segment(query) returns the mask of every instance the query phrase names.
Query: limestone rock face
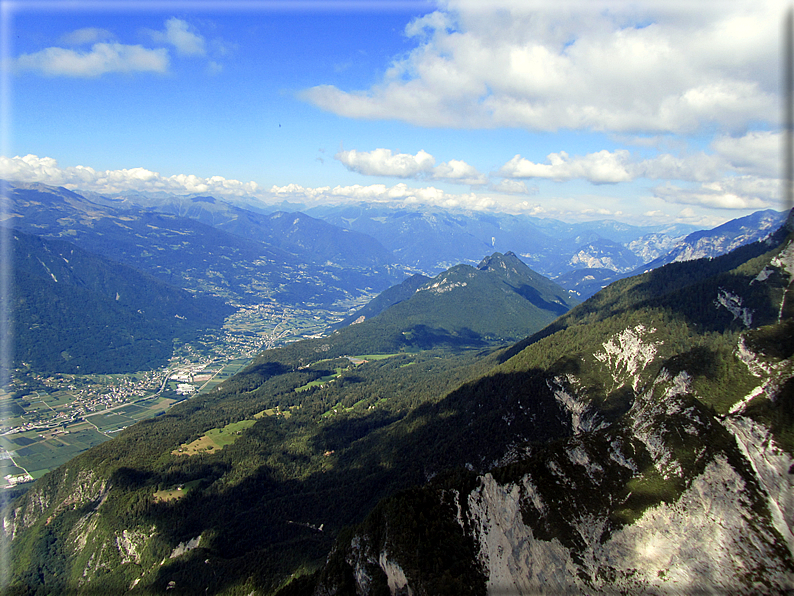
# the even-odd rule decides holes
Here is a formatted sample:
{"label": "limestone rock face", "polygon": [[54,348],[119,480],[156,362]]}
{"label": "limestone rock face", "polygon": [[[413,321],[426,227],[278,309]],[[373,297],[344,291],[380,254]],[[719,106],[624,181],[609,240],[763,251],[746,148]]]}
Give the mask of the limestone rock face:
{"label": "limestone rock face", "polygon": [[[440,506],[429,515],[445,515],[458,526],[460,543],[473,543],[471,566],[481,571],[488,594],[642,593],[647,594],[779,594],[794,588],[794,458],[777,446],[768,428],[739,413],[717,418],[693,397],[686,372],[673,376],[663,368],[648,390],[639,394],[629,412],[614,424],[550,445],[524,461],[473,478],[468,492],[439,483],[425,488],[441,503],[454,503],[454,507]],[[362,560],[389,577],[390,593],[430,594],[424,584],[429,571],[387,539],[381,545],[380,560],[375,551],[363,560],[356,546],[371,541],[370,534],[357,535],[352,548],[355,569],[362,570]],[[372,594],[368,575],[357,571],[356,594]],[[386,517],[382,523],[392,526],[400,521]]]}

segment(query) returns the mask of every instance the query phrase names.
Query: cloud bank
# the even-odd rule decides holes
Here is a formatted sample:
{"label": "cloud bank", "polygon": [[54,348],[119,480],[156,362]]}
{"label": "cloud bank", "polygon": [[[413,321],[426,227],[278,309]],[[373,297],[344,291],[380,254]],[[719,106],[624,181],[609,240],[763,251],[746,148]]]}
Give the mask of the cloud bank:
{"label": "cloud bank", "polygon": [[169,57],[166,49],[148,49],[138,45],[126,45],[118,43],[95,43],[88,52],[64,48],[51,47],[32,54],[24,54],[16,59],[15,66],[19,71],[31,71],[50,76],[85,77],[95,77],[114,72],[124,73],[139,72],[149,72],[162,73],[167,72],[169,65]]}
{"label": "cloud bank", "polygon": [[[167,176],[141,167],[115,170],[97,170],[88,166],[60,167],[55,159],[28,155],[14,158],[0,157],[0,178],[19,183],[39,182],[72,190],[112,194],[132,191],[143,192],[167,192],[175,194],[208,194],[232,200],[236,197],[260,200],[264,203],[286,201],[304,203],[308,205],[364,202],[406,206],[421,205],[450,209],[509,212],[567,219],[599,217],[635,218],[618,206],[619,202],[608,203],[602,196],[561,197],[533,201],[519,200],[516,195],[536,194],[537,188],[528,188],[522,180],[505,179],[483,191],[464,193],[450,193],[431,185],[417,188],[402,182],[390,186],[383,184],[310,187],[294,184],[265,188],[254,182],[244,182],[219,176],[203,177],[187,174]],[[684,221],[706,225],[717,225],[725,220],[711,216],[706,217],[693,211],[693,207],[751,210],[776,206],[775,200],[780,188],[778,181],[747,175],[698,184],[676,185],[668,181],[652,190],[652,197],[671,206],[682,205],[675,216],[658,209],[643,213],[643,218],[664,221]]]}
{"label": "cloud bank", "polygon": [[656,2],[620,3],[596,0],[585,3],[560,3],[553,8],[546,3],[510,1],[484,3],[473,0],[449,0],[440,10],[416,19],[406,26],[405,35],[416,43],[415,49],[394,61],[380,82],[367,89],[345,90],[328,84],[305,89],[301,98],[327,111],[350,118],[399,120],[424,127],[521,127],[532,131],[581,130],[623,132],[688,133],[714,126],[737,133],[753,122],[776,122],[779,113],[778,74],[780,24],[783,8],[778,0],[727,0],[687,5]]}
{"label": "cloud bank", "polygon": [[210,194],[227,198],[242,197],[254,197],[266,202],[286,200],[311,203],[360,201],[409,204],[425,204],[448,208],[462,208],[479,210],[496,208],[500,205],[493,197],[474,193],[451,194],[434,187],[411,188],[403,182],[389,187],[383,184],[327,187],[306,187],[296,184],[263,188],[255,182],[243,182],[218,176],[206,178],[183,174],[168,176],[142,168],[97,171],[89,166],[60,167],[54,158],[27,155],[10,158],[0,157],[0,178],[19,183],[31,183],[38,182],[54,186],[62,186],[71,190],[93,191],[102,194],[112,194],[131,191],[146,192],[168,192],[176,194]]}
{"label": "cloud bank", "polygon": [[167,176],[140,167],[116,170],[96,170],[88,166],[80,166],[61,168],[54,158],[26,155],[28,156],[9,158],[0,156],[0,178],[16,182],[39,182],[54,186],[62,186],[71,190],[88,190],[100,193],[112,194],[126,191],[188,193],[207,193],[225,196],[248,196],[260,194],[262,189],[254,182],[242,182],[217,176],[207,178],[182,174]]}
{"label": "cloud bank", "polygon": [[298,185],[274,186],[270,188],[270,194],[277,199],[305,201],[311,203],[324,203],[361,202],[412,205],[420,204],[452,209],[490,210],[500,206],[495,198],[475,193],[452,194],[434,187],[412,188],[402,182],[392,186],[381,184],[309,188]]}
{"label": "cloud bank", "polygon": [[[579,156],[571,156],[563,151],[547,155],[546,163],[537,163],[516,155],[497,171],[496,175],[504,177],[503,183],[527,179],[545,179],[560,182],[578,179],[597,185],[632,182],[638,179],[663,180],[668,182],[653,189],[654,196],[668,202],[729,209],[751,209],[776,207],[780,204],[782,183],[779,174],[782,134],[768,131],[755,131],[739,137],[724,135],[715,138],[711,144],[712,153],[698,152],[681,156],[664,153],[645,159],[634,156],[627,150],[601,151]],[[696,185],[673,185],[672,180],[700,184]]]}

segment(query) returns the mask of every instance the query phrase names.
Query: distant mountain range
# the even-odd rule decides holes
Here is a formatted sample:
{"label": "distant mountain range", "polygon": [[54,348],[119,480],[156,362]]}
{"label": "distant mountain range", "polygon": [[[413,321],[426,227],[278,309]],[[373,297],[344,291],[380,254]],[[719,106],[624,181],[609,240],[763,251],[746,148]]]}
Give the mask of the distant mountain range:
{"label": "distant mountain range", "polygon": [[[404,278],[401,268],[390,265],[384,249],[374,240],[302,215],[275,214],[269,218],[225,206],[218,222],[239,231],[239,235],[191,218],[128,205],[122,208],[96,203],[65,189],[32,184],[9,186],[7,213],[10,217],[6,224],[26,233],[67,240],[90,252],[138,268],[170,284],[244,303],[272,299],[285,303],[325,305],[363,293],[383,290]],[[202,199],[192,203],[199,206],[194,214],[208,219],[210,199]],[[278,240],[271,244],[266,237]]]}
{"label": "distant mountain range", "polygon": [[750,215],[732,220],[710,230],[703,230],[694,232],[688,235],[681,241],[676,243],[671,249],[645,265],[644,269],[649,270],[669,263],[692,260],[703,258],[713,258],[726,253],[738,247],[763,239],[775,231],[786,221],[787,213],[770,210],[763,210]]}
{"label": "distant mountain range", "polygon": [[333,263],[347,267],[375,267],[393,263],[395,257],[371,236],[335,226],[302,213],[278,211],[266,214],[243,208],[210,196],[175,197],[166,202],[158,204],[150,208],[161,213],[167,213],[191,219],[242,237],[261,241],[320,264]]}
{"label": "distant mountain range", "polygon": [[[582,300],[619,278],[670,262],[700,256],[713,256],[767,235],[783,219],[781,214],[769,210],[727,223],[711,231],[697,231],[681,239],[676,236],[689,229],[678,225],[663,229],[639,228],[608,221],[574,224],[513,215],[398,209],[362,205],[314,209],[321,220],[299,212],[267,211],[267,206],[250,202],[245,207],[209,196],[180,197],[168,194],[103,196],[91,192],[83,194],[40,184],[10,185],[7,224],[24,233],[67,241],[101,258],[136,268],[173,287],[242,304],[267,301],[320,307],[379,292],[407,280],[362,310],[347,317],[341,326],[406,300],[420,281],[443,271],[443,287],[470,288],[444,297],[448,302],[475,288],[474,279],[484,279],[476,265],[488,254],[503,254],[525,267],[524,262],[558,284],[550,301],[540,291],[534,305],[521,287],[538,287],[526,280],[482,302],[482,313],[454,303],[439,309],[459,314],[458,324],[440,320],[439,328],[476,338],[513,340],[545,324],[572,304],[565,290]],[[402,307],[405,319],[428,322],[434,319],[416,297]],[[525,325],[502,325],[495,321],[507,312],[527,317]],[[48,342],[30,332],[25,338],[35,345],[48,344],[54,351],[57,341]],[[35,365],[34,351],[20,346],[18,352]],[[19,289],[33,289],[34,281],[19,282]],[[462,322],[465,317],[483,325],[467,324]],[[494,247],[505,247],[504,253],[495,253]],[[48,356],[49,367],[59,361]]]}
{"label": "distant mountain range", "polygon": [[[643,257],[638,256],[633,267],[628,266],[631,262],[630,258],[624,258],[622,267],[608,266],[614,263],[613,259],[600,260],[593,250],[585,250],[584,254],[590,256],[593,269],[584,268],[561,275],[554,280],[582,299],[588,298],[614,281],[657,268],[669,263],[706,258],[714,258],[738,247],[764,239],[781,226],[786,218],[786,214],[770,210],[765,210],[727,222],[713,229],[697,231],[677,240],[653,234],[631,242],[627,246],[636,253],[640,252]],[[664,246],[665,252],[650,261],[646,258],[660,251],[650,249],[654,246]]]}
{"label": "distant mountain range", "polygon": [[[181,196],[165,193],[121,193],[108,196],[87,192],[81,194],[95,203],[123,210],[144,210],[189,218],[248,239],[259,240],[313,262],[360,266],[400,264],[425,275],[434,275],[457,264],[475,264],[494,251],[513,252],[540,274],[554,279],[576,271],[606,269],[616,272],[613,280],[627,274],[678,260],[719,255],[738,246],[758,240],[780,226],[786,214],[767,210],[734,220],[711,230],[698,230],[692,225],[636,226],[608,220],[572,224],[553,219],[511,214],[444,210],[420,207],[406,208],[367,204],[325,205],[298,211],[306,206],[289,204],[271,205],[244,196],[230,201],[202,195]],[[339,235],[339,228],[355,233]],[[593,294],[579,294],[583,299]]]}
{"label": "distant mountain range", "polygon": [[[534,270],[545,276],[552,278],[591,263],[591,251],[594,258],[611,259],[624,271],[627,254],[635,252],[623,246],[651,233],[671,238],[678,238],[695,230],[694,226],[637,227],[614,221],[603,221],[569,224],[557,220],[499,213],[469,212],[453,212],[427,208],[406,209],[361,204],[357,205],[325,206],[308,209],[307,213],[339,226],[374,236],[402,262],[427,274],[434,274],[460,263],[476,264],[486,255],[494,251],[515,253]],[[646,248],[644,258],[649,259],[660,255],[652,249]],[[645,261],[639,259],[628,265],[630,269]],[[614,250],[618,256],[610,256]]]}
{"label": "distant mountain range", "polygon": [[[562,277],[577,271],[603,269],[615,271],[612,280],[676,260],[721,254],[737,246],[757,240],[781,224],[785,215],[768,209],[727,223],[711,231],[703,231],[683,224],[639,227],[608,220],[571,224],[551,219],[496,213],[449,211],[427,208],[397,208],[366,204],[312,207],[304,213],[279,211],[279,207],[244,198],[232,202],[209,196],[179,196],[166,193],[145,194],[129,193],[107,196],[90,193],[72,193],[111,213],[164,214],[198,222],[252,242],[265,244],[269,250],[283,251],[279,257],[320,265],[359,269],[396,267],[404,271],[433,276],[457,264],[476,264],[494,251],[515,253],[534,270],[545,276],[563,283],[583,276]],[[583,287],[565,286],[583,298],[593,294]],[[29,191],[46,189],[45,185],[27,185]],[[49,187],[48,194],[57,195],[60,191]],[[15,191],[20,198],[26,185]]]}

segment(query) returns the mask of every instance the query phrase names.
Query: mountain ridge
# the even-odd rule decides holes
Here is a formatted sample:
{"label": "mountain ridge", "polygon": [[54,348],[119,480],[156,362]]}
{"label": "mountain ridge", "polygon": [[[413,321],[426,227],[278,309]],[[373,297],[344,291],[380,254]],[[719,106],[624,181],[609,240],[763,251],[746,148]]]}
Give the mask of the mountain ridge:
{"label": "mountain ridge", "polygon": [[[788,410],[794,398],[793,348],[777,349],[779,338],[794,333],[793,306],[787,295],[794,270],[792,236],[782,229],[770,240],[704,263],[714,268],[694,276],[700,286],[689,288],[684,280],[666,296],[664,275],[652,288],[642,324],[618,312],[599,317],[588,300],[548,329],[508,350],[500,358],[503,371],[543,370],[555,398],[568,409],[573,434],[538,446],[532,443],[493,467],[440,478],[381,503],[357,529],[339,538],[312,594],[375,594],[384,586],[414,593],[530,593],[547,590],[562,593],[617,591],[632,593],[781,593],[794,588],[794,505],[788,497],[794,454],[791,414],[776,428],[767,425]],[[705,292],[720,321],[703,325],[703,315],[673,324],[668,307]],[[715,325],[724,330],[727,344],[711,343],[676,353],[680,325],[701,325],[704,339]],[[692,263],[655,270],[614,289],[612,299],[626,298],[627,285],[642,286],[641,279],[693,267]],[[413,510],[432,527],[397,530],[399,513]],[[626,399],[614,417],[606,419],[598,399]],[[598,351],[590,352],[581,338],[596,327],[602,340]],[[752,311],[753,325],[743,311],[725,307],[718,297],[727,295]],[[448,581],[450,568],[469,570],[468,586]],[[567,350],[554,349],[568,333]],[[593,374],[606,367],[606,384]],[[759,286],[781,275],[759,294]],[[721,367],[733,360],[735,373]],[[723,385],[713,386],[713,379],[723,377]],[[770,256],[764,249],[778,244]]]}
{"label": "mountain ridge", "polygon": [[481,345],[485,342],[503,342],[517,339],[543,327],[576,303],[565,290],[547,278],[533,271],[513,253],[496,253],[484,258],[477,267],[457,265],[431,279],[414,276],[375,299],[375,304],[367,306],[345,319],[351,323],[367,324],[369,332],[374,334],[393,335],[397,329],[409,344],[428,346],[443,338],[454,343]]}
{"label": "mountain ridge", "polygon": [[343,266],[304,260],[301,256],[259,240],[242,237],[195,220],[135,207],[117,208],[93,202],[74,192],[39,184],[27,185],[9,185],[7,212],[12,216],[4,224],[27,233],[48,237],[67,239],[88,251],[137,268],[171,284],[245,303],[271,298],[287,303],[329,304],[389,287],[400,276],[399,269],[387,264],[370,267]]}

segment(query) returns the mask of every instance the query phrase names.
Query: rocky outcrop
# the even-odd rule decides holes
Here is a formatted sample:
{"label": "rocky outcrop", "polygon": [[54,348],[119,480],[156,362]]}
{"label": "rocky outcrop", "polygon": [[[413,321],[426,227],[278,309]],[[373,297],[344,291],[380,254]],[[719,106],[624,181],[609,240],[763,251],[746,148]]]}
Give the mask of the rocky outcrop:
{"label": "rocky outcrop", "polygon": [[89,470],[81,470],[74,473],[64,467],[58,474],[51,477],[49,483],[38,483],[26,494],[24,500],[14,508],[6,510],[3,520],[3,534],[6,539],[13,540],[19,532],[28,528],[38,522],[46,515],[47,522],[64,510],[95,503],[98,508],[107,494],[109,487],[106,479],[100,477]]}
{"label": "rocky outcrop", "polygon": [[[423,489],[439,504],[426,512],[427,517],[446,517],[474,547],[468,564],[481,571],[486,583],[480,592],[495,595],[578,594],[779,594],[794,591],[794,457],[779,446],[769,428],[738,410],[721,417],[699,400],[693,388],[693,376],[684,369],[673,374],[663,365],[652,379],[645,372],[658,353],[649,329],[630,327],[604,342],[595,359],[605,367],[615,387],[625,385],[637,389],[631,409],[610,425],[595,418],[595,409],[579,391],[581,384],[573,374],[548,380],[558,403],[572,416],[574,436],[535,450],[525,458],[476,477],[468,486],[436,480]],[[389,594],[426,594],[434,571],[414,559],[397,544],[385,542],[373,550],[373,536],[383,535],[384,529],[371,519],[348,545],[339,545],[357,581],[350,591],[322,592],[333,575],[326,572],[317,594],[374,594],[373,571],[388,577]],[[772,375],[778,388],[792,377],[790,362],[766,361],[740,341],[742,358],[759,382],[757,399],[775,398],[775,392],[766,392]]]}

